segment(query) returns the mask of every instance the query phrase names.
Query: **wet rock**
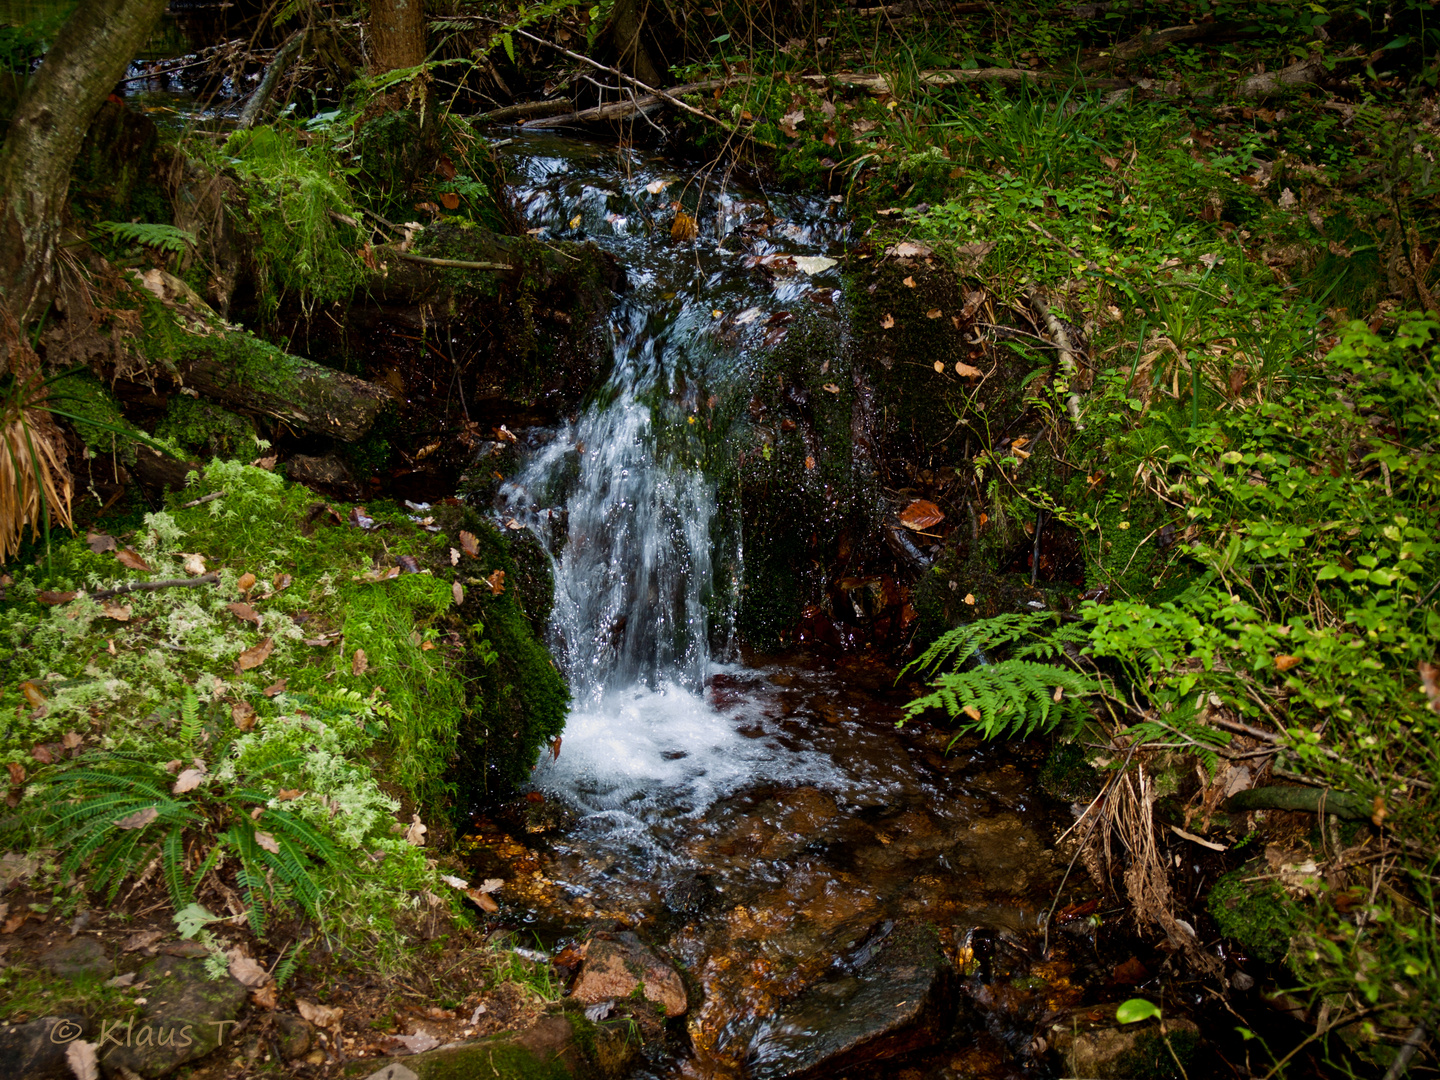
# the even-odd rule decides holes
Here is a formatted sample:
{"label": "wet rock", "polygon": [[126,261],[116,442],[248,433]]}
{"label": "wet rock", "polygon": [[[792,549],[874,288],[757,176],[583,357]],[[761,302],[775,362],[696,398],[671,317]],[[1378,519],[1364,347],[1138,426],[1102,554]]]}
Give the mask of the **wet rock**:
{"label": "wet rock", "polygon": [[310,1049],[314,1039],[314,1029],[309,1022],[292,1013],[276,1013],[275,1018],[277,1044],[283,1057],[288,1060],[303,1057]]}
{"label": "wet rock", "polygon": [[824,1075],[836,1075],[928,1047],[943,1037],[950,1006],[952,970],[941,949],[937,930],[930,924],[910,923],[897,926],[873,954],[856,958],[865,962],[854,974],[812,987],[777,1012],[752,1042],[748,1065],[756,1080],[807,1080]]}
{"label": "wet rock", "polygon": [[0,1076],[17,1080],[69,1080],[73,1075],[66,1061],[66,1050],[69,1042],[76,1038],[89,1037],[91,1024],[80,1016],[47,1016],[19,1025],[0,1025]]}
{"label": "wet rock", "polygon": [[639,989],[644,997],[662,1009],[667,1018],[683,1015],[688,1010],[688,1000],[684,984],[675,969],[657,957],[633,935],[623,934],[616,940],[593,940],[589,943],[585,960],[572,990],[573,999],[587,1006],[627,998]]}
{"label": "wet rock", "polygon": [[219,981],[209,979],[201,960],[161,956],[141,968],[136,982],[150,986],[142,1016],[122,1024],[114,1023],[100,1033],[99,1047],[102,1065],[109,1072],[118,1074],[122,1067],[144,1077],[158,1077],[185,1063],[203,1057],[234,1036],[236,1018],[246,1000],[246,988],[228,975]]}
{"label": "wet rock", "polygon": [[1198,1039],[1198,1026],[1185,1019],[1166,1019],[1166,1034],[1170,1044],[1168,1049],[1156,1025],[1138,1025],[1096,1028],[1088,1031],[1056,1030],[1050,1046],[1065,1060],[1066,1075],[1106,1080],[1116,1080],[1143,1075],[1168,1075],[1173,1071],[1174,1059],[1171,1055],[1172,1048],[1183,1063],[1192,1054]]}
{"label": "wet rock", "polygon": [[286,463],[285,469],[288,479],[321,493],[346,498],[357,498],[361,496],[361,489],[343,460],[333,454],[322,456],[296,455]]}
{"label": "wet rock", "polygon": [[576,1075],[588,1075],[608,1079],[623,1076],[633,1056],[633,1044],[627,1044],[623,1031],[591,1028],[582,1035],[566,1016],[547,1016],[519,1035],[509,1033],[464,1043],[456,1043],[380,1065],[377,1070],[375,1062],[354,1062],[341,1073],[349,1080],[451,1080],[458,1077],[492,1077],[501,1080],[565,1080]]}
{"label": "wet rock", "polygon": [[76,937],[47,951],[40,959],[41,966],[62,977],[71,978],[94,974],[109,974],[113,972],[113,963],[107,951],[101,942],[91,937]]}

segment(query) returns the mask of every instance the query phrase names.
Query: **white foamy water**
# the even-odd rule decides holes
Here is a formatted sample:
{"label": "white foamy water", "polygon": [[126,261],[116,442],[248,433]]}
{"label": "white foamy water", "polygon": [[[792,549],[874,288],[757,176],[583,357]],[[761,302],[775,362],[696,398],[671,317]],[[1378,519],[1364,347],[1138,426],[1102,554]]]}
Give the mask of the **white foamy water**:
{"label": "white foamy water", "polygon": [[655,689],[639,686],[609,692],[590,705],[575,709],[567,723],[560,758],[544,761],[534,774],[536,786],[562,792],[579,808],[590,813],[638,818],[696,816],[715,802],[761,777],[772,783],[844,789],[853,783],[823,751],[789,749],[779,742],[757,694],[727,708],[718,708],[703,696],[673,683],[666,683]]}

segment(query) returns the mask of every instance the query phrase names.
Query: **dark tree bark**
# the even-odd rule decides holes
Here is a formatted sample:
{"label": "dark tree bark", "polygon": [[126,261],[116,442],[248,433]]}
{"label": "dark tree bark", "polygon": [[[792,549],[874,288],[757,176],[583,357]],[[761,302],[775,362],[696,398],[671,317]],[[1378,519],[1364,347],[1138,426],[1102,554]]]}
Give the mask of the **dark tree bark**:
{"label": "dark tree bark", "polygon": [[424,61],[426,53],[426,28],[423,9],[423,0],[372,0],[369,33],[370,74],[376,75],[399,69],[415,67]]}
{"label": "dark tree bark", "polygon": [[19,102],[0,153],[0,291],[12,313],[23,325],[37,315],[48,298],[52,279],[56,240],[68,191],[71,168],[90,123],[158,21],[167,0],[81,0]]}

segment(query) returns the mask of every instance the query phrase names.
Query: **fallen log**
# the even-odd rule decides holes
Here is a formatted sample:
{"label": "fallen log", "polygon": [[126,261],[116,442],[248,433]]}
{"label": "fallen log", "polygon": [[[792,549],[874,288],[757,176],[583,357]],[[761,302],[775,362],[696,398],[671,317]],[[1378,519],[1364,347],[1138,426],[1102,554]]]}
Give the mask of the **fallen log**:
{"label": "fallen log", "polygon": [[367,381],[283,351],[243,331],[228,331],[199,339],[185,351],[176,366],[185,386],[206,398],[233,408],[271,416],[294,428],[351,443],[363,437],[391,400],[389,392]]}
{"label": "fallen log", "polygon": [[574,107],[571,101],[564,99],[526,102],[500,108],[476,115],[472,119],[476,123],[505,124],[571,112]]}
{"label": "fallen log", "polygon": [[1235,813],[1263,809],[1298,811],[1310,813],[1322,812],[1326,814],[1354,820],[1370,819],[1375,812],[1374,803],[1355,794],[1320,788],[1289,786],[1268,786],[1248,789],[1231,796],[1224,805],[1226,812]]}

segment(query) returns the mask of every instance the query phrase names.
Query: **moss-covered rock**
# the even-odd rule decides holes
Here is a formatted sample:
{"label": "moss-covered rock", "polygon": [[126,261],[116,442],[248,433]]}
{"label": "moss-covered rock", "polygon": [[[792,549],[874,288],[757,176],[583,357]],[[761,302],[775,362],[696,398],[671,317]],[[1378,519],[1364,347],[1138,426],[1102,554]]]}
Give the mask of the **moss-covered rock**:
{"label": "moss-covered rock", "polygon": [[1262,961],[1274,963],[1284,958],[1298,926],[1299,911],[1274,881],[1251,881],[1246,879],[1254,876],[1254,867],[1243,867],[1221,877],[1209,893],[1208,907],[1221,933],[1232,939],[1251,955]]}
{"label": "moss-covered rock", "polygon": [[524,782],[543,747],[562,733],[569,704],[569,689],[542,640],[554,587],[547,559],[537,558],[529,540],[513,541],[470,508],[444,506],[435,517],[458,551],[461,531],[473,536],[476,556],[464,555],[456,573],[464,593],[459,612],[468,628],[470,705],[459,735],[454,777],[458,798],[457,809],[466,809],[482,795]]}
{"label": "moss-covered rock", "polygon": [[170,440],[187,452],[205,457],[236,457],[254,449],[254,426],[249,420],[213,403],[184,395],[175,395],[170,399],[164,418],[154,431],[157,437]]}

